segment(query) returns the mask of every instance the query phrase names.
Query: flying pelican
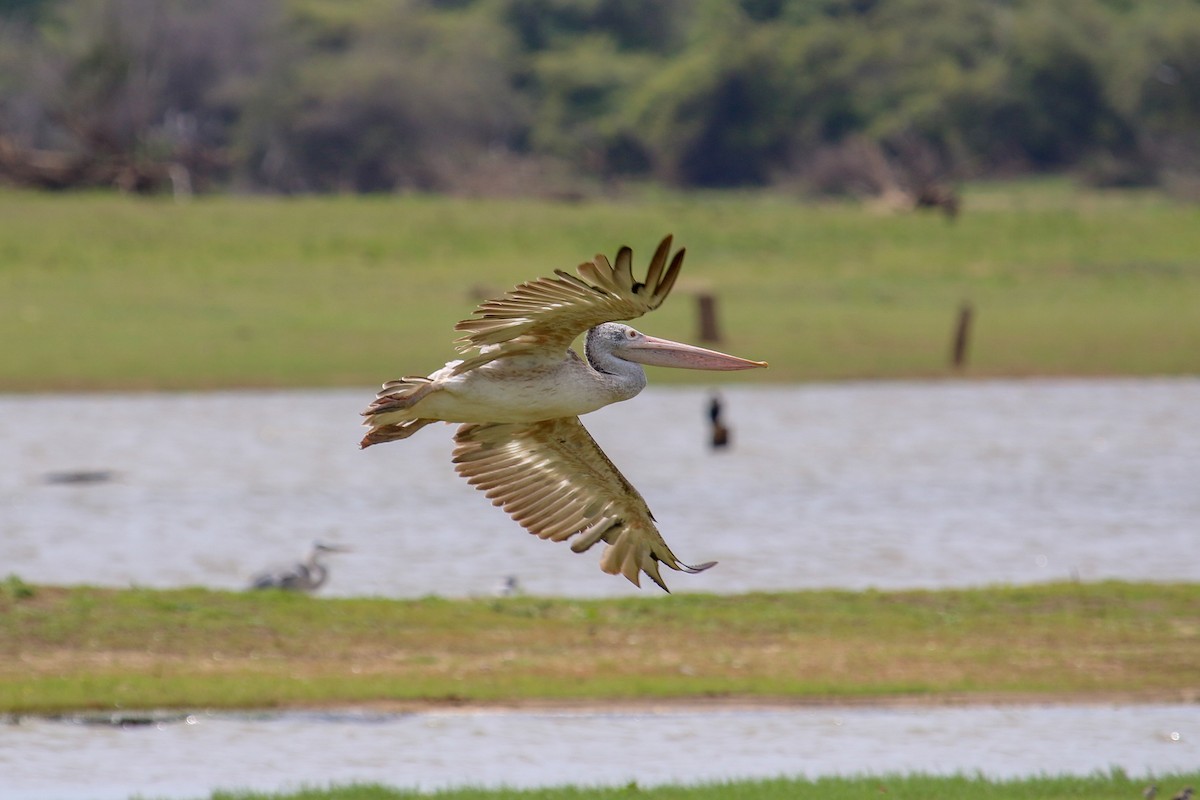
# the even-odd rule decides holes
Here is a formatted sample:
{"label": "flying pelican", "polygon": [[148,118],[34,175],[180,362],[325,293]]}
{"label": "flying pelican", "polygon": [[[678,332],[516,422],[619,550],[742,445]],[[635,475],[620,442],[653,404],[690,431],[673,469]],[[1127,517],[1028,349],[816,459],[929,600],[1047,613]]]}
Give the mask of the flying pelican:
{"label": "flying pelican", "polygon": [[[685,254],[682,248],[667,263],[673,237],[667,236],[658,246],[643,282],[634,281],[631,248],[621,247],[613,265],[603,254],[577,267],[578,277],[563,271],[519,285],[502,296],[479,304],[474,317],[458,322],[454,329],[466,332],[455,344],[463,357],[426,377],[410,376],[388,382],[363,413],[370,428],[360,447],[406,438],[435,421],[458,423],[453,459],[457,472],[531,533],[553,541],[571,540],[571,550],[582,553],[601,540],[607,543],[600,569],[638,584],[642,572],[668,592],[659,571],[659,561],[674,570],[695,573],[711,567],[715,561],[691,567],[679,561],[662,538],[643,498],[604,454],[577,417],[638,394],[647,384],[642,364],[708,370],[739,370],[768,365],[647,335],[614,321],[633,319],[661,306],[676,281]],[[570,348],[574,338],[586,331],[584,361]]]}
{"label": "flying pelican", "polygon": [[254,577],[250,588],[257,589],[274,588],[312,593],[318,589],[327,581],[329,574],[328,568],[320,558],[327,553],[336,553],[349,552],[349,548],[333,545],[327,545],[319,542],[314,544],[312,552],[306,560],[295,564],[288,568],[273,572],[263,572]]}

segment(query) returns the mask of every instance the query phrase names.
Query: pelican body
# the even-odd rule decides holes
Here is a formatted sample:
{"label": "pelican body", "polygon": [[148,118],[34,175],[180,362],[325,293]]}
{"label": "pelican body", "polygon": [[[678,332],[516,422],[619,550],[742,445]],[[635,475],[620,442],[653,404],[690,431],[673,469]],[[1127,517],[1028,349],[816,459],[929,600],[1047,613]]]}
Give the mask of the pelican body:
{"label": "pelican body", "polygon": [[[403,439],[435,421],[458,423],[453,461],[458,472],[533,534],[554,541],[569,541],[578,553],[602,540],[608,543],[600,567],[609,574],[622,574],[637,586],[643,573],[666,591],[658,566],[698,573],[713,563],[690,566],[679,561],[664,542],[642,497],[611,463],[577,418],[607,405],[632,398],[647,385],[643,365],[709,370],[743,370],[767,364],[647,335],[616,321],[636,318],[660,306],[675,283],[685,254],[681,248],[667,263],[673,237],[667,236],[658,246],[643,282],[633,280],[631,248],[621,247],[613,264],[602,254],[578,267],[578,276],[566,272],[520,284],[501,297],[481,303],[472,318],[458,322],[460,358],[426,377],[410,376],[387,382],[363,414],[370,429],[360,447]],[[586,331],[584,358],[570,348],[574,338]]]}

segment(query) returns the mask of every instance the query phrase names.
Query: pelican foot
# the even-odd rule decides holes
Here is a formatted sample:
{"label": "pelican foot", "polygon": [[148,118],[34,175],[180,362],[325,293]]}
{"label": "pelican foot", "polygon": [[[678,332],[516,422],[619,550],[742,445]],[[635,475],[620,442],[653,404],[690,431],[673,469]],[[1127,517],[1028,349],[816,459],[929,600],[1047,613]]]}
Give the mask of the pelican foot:
{"label": "pelican foot", "polygon": [[408,438],[422,428],[437,420],[418,419],[399,423],[384,425],[373,429],[363,437],[360,443],[360,450],[376,444],[404,439]]}

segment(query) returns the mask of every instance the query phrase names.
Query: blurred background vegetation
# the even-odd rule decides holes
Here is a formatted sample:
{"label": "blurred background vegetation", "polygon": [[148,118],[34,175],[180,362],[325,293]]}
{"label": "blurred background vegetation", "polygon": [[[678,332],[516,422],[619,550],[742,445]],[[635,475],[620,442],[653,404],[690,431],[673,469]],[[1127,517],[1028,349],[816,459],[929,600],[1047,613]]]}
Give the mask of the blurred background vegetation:
{"label": "blurred background vegetation", "polygon": [[913,204],[925,191],[981,178],[1065,171],[1097,186],[1159,186],[1188,199],[1200,197],[1200,7],[1198,0],[625,0],[82,0],[0,0],[0,180],[45,188],[116,185],[133,191],[374,192],[413,190],[472,195],[569,198],[651,181],[675,188],[776,186],[795,193],[896,197]]}

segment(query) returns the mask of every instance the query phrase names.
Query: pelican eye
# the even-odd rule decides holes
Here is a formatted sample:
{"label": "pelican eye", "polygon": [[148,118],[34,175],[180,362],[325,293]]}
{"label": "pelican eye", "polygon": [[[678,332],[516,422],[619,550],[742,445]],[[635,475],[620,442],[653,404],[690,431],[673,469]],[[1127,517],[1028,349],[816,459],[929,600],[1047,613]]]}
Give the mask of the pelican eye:
{"label": "pelican eye", "polygon": [[627,339],[633,339],[637,338],[639,334],[636,330],[632,329],[627,329],[626,334]]}

